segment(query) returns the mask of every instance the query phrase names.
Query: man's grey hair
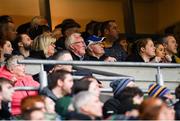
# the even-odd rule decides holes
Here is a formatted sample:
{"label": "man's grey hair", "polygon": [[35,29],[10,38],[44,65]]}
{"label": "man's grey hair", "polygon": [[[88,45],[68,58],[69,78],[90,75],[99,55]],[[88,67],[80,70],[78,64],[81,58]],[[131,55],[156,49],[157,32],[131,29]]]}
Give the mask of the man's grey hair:
{"label": "man's grey hair", "polygon": [[13,65],[18,65],[18,61],[23,60],[25,58],[21,55],[14,55],[8,59],[6,65],[7,69],[9,70],[15,66]]}
{"label": "man's grey hair", "polygon": [[65,42],[65,46],[67,50],[71,50],[70,45],[76,42],[76,40],[75,36],[77,36],[81,37],[81,34],[79,33],[74,33],[72,34],[66,38]]}
{"label": "man's grey hair", "polygon": [[89,103],[90,100],[94,98],[92,97],[96,96],[92,93],[88,91],[82,91],[80,92],[76,95],[73,97],[72,103],[74,107],[74,108],[77,112],[81,112],[81,107]]}

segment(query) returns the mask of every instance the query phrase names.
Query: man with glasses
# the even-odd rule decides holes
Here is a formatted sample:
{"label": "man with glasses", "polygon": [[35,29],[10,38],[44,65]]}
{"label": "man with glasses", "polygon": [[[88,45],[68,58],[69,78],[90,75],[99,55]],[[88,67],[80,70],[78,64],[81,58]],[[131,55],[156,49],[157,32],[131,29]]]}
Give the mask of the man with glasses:
{"label": "man with glasses", "polygon": [[78,33],[74,33],[68,37],[67,38],[65,41],[65,45],[66,49],[70,51],[73,58],[73,60],[83,60],[84,58],[85,52],[86,54],[85,48],[86,50],[86,44],[85,46],[84,39],[80,36],[82,35]]}

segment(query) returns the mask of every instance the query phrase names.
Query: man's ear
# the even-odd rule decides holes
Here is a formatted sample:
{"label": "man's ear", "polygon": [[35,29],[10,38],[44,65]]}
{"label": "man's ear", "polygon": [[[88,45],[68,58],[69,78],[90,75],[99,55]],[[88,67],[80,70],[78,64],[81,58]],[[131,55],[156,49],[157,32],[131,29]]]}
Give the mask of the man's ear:
{"label": "man's ear", "polygon": [[86,113],[84,114],[88,114],[89,111],[88,110],[87,106],[85,105],[80,107],[80,111]]}
{"label": "man's ear", "polygon": [[23,47],[23,43],[22,42],[18,42],[18,46],[21,47]]}
{"label": "man's ear", "polygon": [[58,86],[62,87],[63,85],[63,81],[60,79],[58,79],[57,83],[57,87]]}
{"label": "man's ear", "polygon": [[74,46],[72,44],[68,47],[72,50],[74,50]]}
{"label": "man's ear", "polygon": [[142,51],[140,52],[142,52],[146,51],[145,50],[144,46],[143,48],[142,46],[140,50]]}

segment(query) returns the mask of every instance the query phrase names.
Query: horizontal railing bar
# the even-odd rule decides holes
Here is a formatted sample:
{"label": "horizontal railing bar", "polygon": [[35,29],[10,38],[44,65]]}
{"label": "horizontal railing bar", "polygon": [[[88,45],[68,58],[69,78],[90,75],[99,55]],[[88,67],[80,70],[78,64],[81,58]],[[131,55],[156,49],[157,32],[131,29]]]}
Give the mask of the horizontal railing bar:
{"label": "horizontal railing bar", "polygon": [[[14,87],[14,90],[17,91],[38,91],[39,89],[39,87],[33,87],[28,86],[24,87]],[[100,88],[100,91],[106,93],[112,93],[112,88]],[[147,90],[141,90],[145,93],[146,93],[149,91]],[[172,94],[174,94],[174,91],[171,91]]]}
{"label": "horizontal railing bar", "polygon": [[[108,81],[122,79],[129,79],[134,80],[134,78],[132,77],[124,76],[126,77],[117,76],[113,77],[109,77],[105,76],[107,77],[95,77],[96,79],[104,81]],[[73,76],[73,79],[77,80],[83,78],[83,76]]]}
{"label": "horizontal railing bar", "polygon": [[35,91],[39,90],[39,87],[34,87],[28,86],[22,87],[18,86],[13,88],[15,89],[13,90],[17,91],[21,91],[25,90],[30,91]]}
{"label": "horizontal railing bar", "polygon": [[[136,78],[127,76],[123,77],[119,76],[107,77],[108,76],[104,77],[98,77],[94,76],[95,78],[101,81],[108,81],[122,79],[128,79],[126,78],[134,80],[136,82],[157,82],[154,80],[136,80],[134,79]],[[77,80],[82,78],[85,76],[73,76],[73,79]],[[176,83],[180,83],[177,81],[174,80],[170,81],[165,81],[165,83],[172,83],[170,82]]]}
{"label": "horizontal railing bar", "polygon": [[[112,93],[112,91],[113,93],[112,88],[101,88],[101,90],[100,88],[101,92],[108,93]],[[141,90],[144,92],[142,93],[148,93],[148,90],[146,89]],[[173,94],[174,94],[174,91],[169,91]]]}
{"label": "horizontal railing bar", "polygon": [[180,64],[164,63],[151,63],[129,62],[110,62],[94,61],[65,61],[49,60],[20,60],[22,61],[18,61],[18,63],[25,64],[45,64],[43,65],[52,64],[56,64],[69,65],[73,65],[90,66],[103,66],[124,67],[152,67],[150,68],[155,67],[162,67],[166,68],[166,67],[170,68],[174,68],[178,67],[179,69],[180,65]]}

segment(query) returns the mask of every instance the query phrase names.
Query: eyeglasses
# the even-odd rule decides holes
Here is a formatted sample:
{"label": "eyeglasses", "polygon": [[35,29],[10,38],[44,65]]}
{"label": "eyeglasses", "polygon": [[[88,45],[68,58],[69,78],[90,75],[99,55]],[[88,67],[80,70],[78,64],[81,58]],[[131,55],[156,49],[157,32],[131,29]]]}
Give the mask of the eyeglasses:
{"label": "eyeglasses", "polygon": [[79,43],[85,44],[84,41],[81,41],[72,43],[73,44],[81,44]]}

